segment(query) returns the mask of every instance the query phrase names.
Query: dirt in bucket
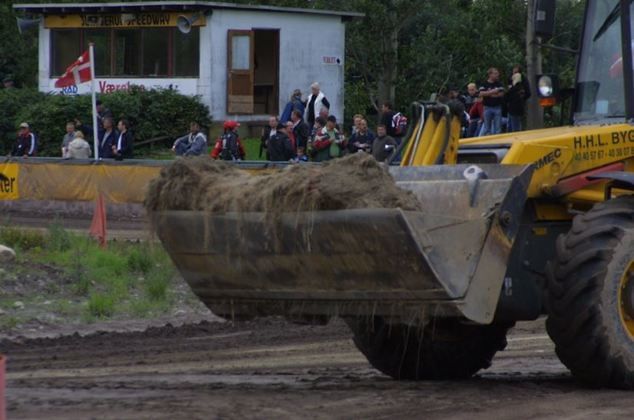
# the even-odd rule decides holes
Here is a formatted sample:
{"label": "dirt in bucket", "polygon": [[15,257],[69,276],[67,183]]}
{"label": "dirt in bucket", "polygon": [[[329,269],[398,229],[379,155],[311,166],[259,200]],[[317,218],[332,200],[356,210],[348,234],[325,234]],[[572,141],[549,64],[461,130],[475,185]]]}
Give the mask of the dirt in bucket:
{"label": "dirt in bucket", "polygon": [[305,211],[374,208],[400,208],[404,210],[420,210],[420,205],[413,193],[399,188],[385,166],[379,163],[370,155],[357,153],[319,165],[305,164],[290,165],[280,170],[263,174],[249,173],[223,161],[213,161],[206,158],[187,158],[179,159],[161,171],[160,176],[150,184],[144,205],[149,212],[165,210],[202,210],[214,212],[262,212],[274,214]]}

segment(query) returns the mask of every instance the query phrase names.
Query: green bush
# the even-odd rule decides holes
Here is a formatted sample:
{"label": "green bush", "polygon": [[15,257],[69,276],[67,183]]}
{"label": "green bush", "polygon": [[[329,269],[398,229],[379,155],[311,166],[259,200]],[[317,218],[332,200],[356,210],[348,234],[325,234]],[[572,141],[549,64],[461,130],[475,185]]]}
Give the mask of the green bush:
{"label": "green bush", "polygon": [[[85,124],[92,126],[91,100],[89,95],[72,96],[44,94],[28,89],[16,89],[12,90],[0,90],[0,135],[2,135],[5,152],[9,152],[15,140],[16,128],[23,120],[31,125],[39,140],[38,147],[38,156],[59,156],[61,143],[65,130],[66,122],[78,119]],[[130,121],[136,144],[149,139],[166,136],[171,140],[187,132],[191,120],[198,120],[203,126],[210,125],[209,109],[196,97],[186,96],[172,90],[166,89],[146,90],[133,88],[127,91],[119,91],[99,96],[105,106],[111,110],[115,119],[125,118]],[[93,133],[84,133],[89,136]]]}
{"label": "green bush", "polygon": [[0,154],[5,154],[10,152],[16,138],[18,125],[22,122],[18,117],[18,113],[26,106],[31,106],[31,104],[36,104],[44,100],[46,95],[37,91],[36,89],[0,89]]}

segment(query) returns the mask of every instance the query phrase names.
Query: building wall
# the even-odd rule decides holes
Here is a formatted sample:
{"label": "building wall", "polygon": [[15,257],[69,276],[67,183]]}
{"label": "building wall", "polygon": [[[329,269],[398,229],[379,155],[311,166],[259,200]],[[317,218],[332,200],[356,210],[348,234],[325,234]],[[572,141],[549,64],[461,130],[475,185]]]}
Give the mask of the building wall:
{"label": "building wall", "polygon": [[[331,111],[338,119],[343,117],[344,95],[344,73],[345,25],[339,17],[302,14],[240,11],[236,10],[214,10],[206,27],[211,31],[213,49],[211,57],[212,75],[211,110],[214,120],[222,120],[228,118],[236,118],[243,121],[264,119],[262,115],[226,115],[227,67],[227,31],[231,29],[280,29],[279,101],[281,113],[293,90],[299,88],[305,96],[310,92],[309,85],[317,80],[331,104]],[[330,58],[325,61],[336,61],[324,64],[324,57]],[[201,57],[206,53],[201,50]]]}
{"label": "building wall", "polygon": [[[331,112],[339,118],[343,117],[344,89],[345,25],[338,16],[327,16],[272,12],[226,10],[215,10],[207,18],[207,25],[200,28],[200,65],[198,78],[96,78],[96,89],[98,93],[127,88],[131,84],[148,87],[176,88],[183,94],[200,95],[203,103],[209,106],[213,120],[218,121],[233,118],[242,121],[252,121],[265,119],[266,115],[227,115],[227,31],[231,29],[280,29],[279,84],[279,112],[281,113],[293,90],[299,88],[306,97],[310,91],[309,87],[312,82],[318,81],[331,104]],[[50,79],[50,31],[41,24],[39,34],[39,90],[45,92],[59,92],[67,94],[90,93],[90,83],[63,91],[54,87],[55,79]]]}

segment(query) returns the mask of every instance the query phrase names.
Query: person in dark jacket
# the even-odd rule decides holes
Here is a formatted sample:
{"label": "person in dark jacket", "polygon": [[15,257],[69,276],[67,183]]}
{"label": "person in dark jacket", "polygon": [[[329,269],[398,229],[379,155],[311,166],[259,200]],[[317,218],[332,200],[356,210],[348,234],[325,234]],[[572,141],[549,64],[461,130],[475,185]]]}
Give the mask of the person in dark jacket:
{"label": "person in dark jacket", "polygon": [[291,115],[291,120],[293,124],[293,133],[295,137],[296,147],[298,149],[301,147],[306,149],[310,135],[310,129],[303,119],[303,114],[298,110],[294,110]]}
{"label": "person in dark jacket", "polygon": [[377,128],[377,136],[374,141],[372,145],[372,154],[378,162],[383,162],[392,154],[394,150],[397,145],[396,140],[387,134],[387,127],[381,123]]}
{"label": "person in dark jacket", "polygon": [[121,119],[118,123],[119,136],[116,141],[112,146],[112,153],[115,160],[120,160],[132,158],[133,154],[133,139],[132,134],[129,130],[129,123],[126,119]]}
{"label": "person in dark jacket", "polygon": [[280,122],[285,123],[292,120],[292,112],[299,111],[303,117],[305,110],[305,104],[301,98],[301,92],[299,89],[295,89],[289,101],[286,105],[280,117]]}
{"label": "person in dark jacket", "polygon": [[113,153],[112,146],[118,141],[119,135],[117,131],[114,127],[114,122],[113,118],[108,116],[103,118],[103,123],[104,131],[100,135],[98,146],[99,146],[99,158],[103,159],[114,158]]}
{"label": "person in dark jacket", "polygon": [[395,127],[393,127],[393,120],[395,113],[393,110],[393,105],[389,102],[385,102],[382,106],[380,124],[384,125],[387,131],[387,135],[393,138],[396,136]]}
{"label": "person in dark jacket", "polygon": [[[262,157],[263,152],[267,147],[267,143],[270,137],[274,136],[276,132],[279,122],[279,118],[276,116],[270,116],[268,120],[268,124],[263,128],[262,133],[259,153],[259,157]],[[270,160],[269,153],[266,149],[266,160]]]}
{"label": "person in dark jacket", "polygon": [[275,134],[268,139],[267,144],[267,148],[269,155],[269,161],[289,161],[294,158],[294,153],[292,145],[288,135],[286,126],[280,122],[276,128]]}
{"label": "person in dark jacket", "polygon": [[37,151],[37,139],[34,133],[31,132],[29,124],[23,121],[19,126],[16,142],[12,150],[11,155],[18,157],[28,157],[35,156]]}
{"label": "person in dark jacket", "polygon": [[368,128],[367,121],[363,118],[357,125],[357,129],[354,134],[350,138],[348,144],[348,151],[351,153],[355,153],[361,151],[370,153],[372,148],[372,144],[375,138],[375,134],[370,130]]}
{"label": "person in dark jacket", "polygon": [[507,131],[511,132],[522,131],[522,122],[525,112],[525,103],[530,98],[531,94],[530,86],[527,80],[521,72],[521,67],[518,65],[513,68],[513,73],[511,77],[511,82],[505,100],[506,98],[508,113],[508,124]]}

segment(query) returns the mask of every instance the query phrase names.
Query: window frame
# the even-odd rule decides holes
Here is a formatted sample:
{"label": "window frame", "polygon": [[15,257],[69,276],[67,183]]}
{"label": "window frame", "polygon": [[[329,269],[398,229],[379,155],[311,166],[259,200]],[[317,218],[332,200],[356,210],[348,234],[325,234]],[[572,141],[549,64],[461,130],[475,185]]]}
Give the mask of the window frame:
{"label": "window frame", "polygon": [[[169,78],[196,79],[200,77],[200,31],[199,27],[193,27],[188,36],[194,36],[198,37],[198,51],[195,75],[175,75],[176,65],[174,57],[176,45],[175,39],[175,35],[179,28],[173,27],[164,27],[160,29],[168,30],[167,41],[167,75],[158,76],[148,75],[115,75],[115,68],[116,47],[115,38],[115,32],[123,30],[116,28],[98,28],[107,31],[109,39],[109,50],[110,64],[108,74],[96,75],[97,78],[130,79],[162,79]],[[56,46],[55,43],[55,31],[66,30],[61,28],[55,28],[50,30],[49,41],[49,78],[59,78],[64,73],[56,74],[55,63]],[[123,29],[127,31],[136,30],[141,32],[141,44],[139,48],[140,56],[140,60],[139,69],[144,70],[145,29],[156,29],[149,27],[143,28]],[[72,29],[79,31],[79,48],[80,54],[88,48],[87,35],[86,31],[90,31],[90,28]],[[63,66],[70,66],[70,62]]]}

